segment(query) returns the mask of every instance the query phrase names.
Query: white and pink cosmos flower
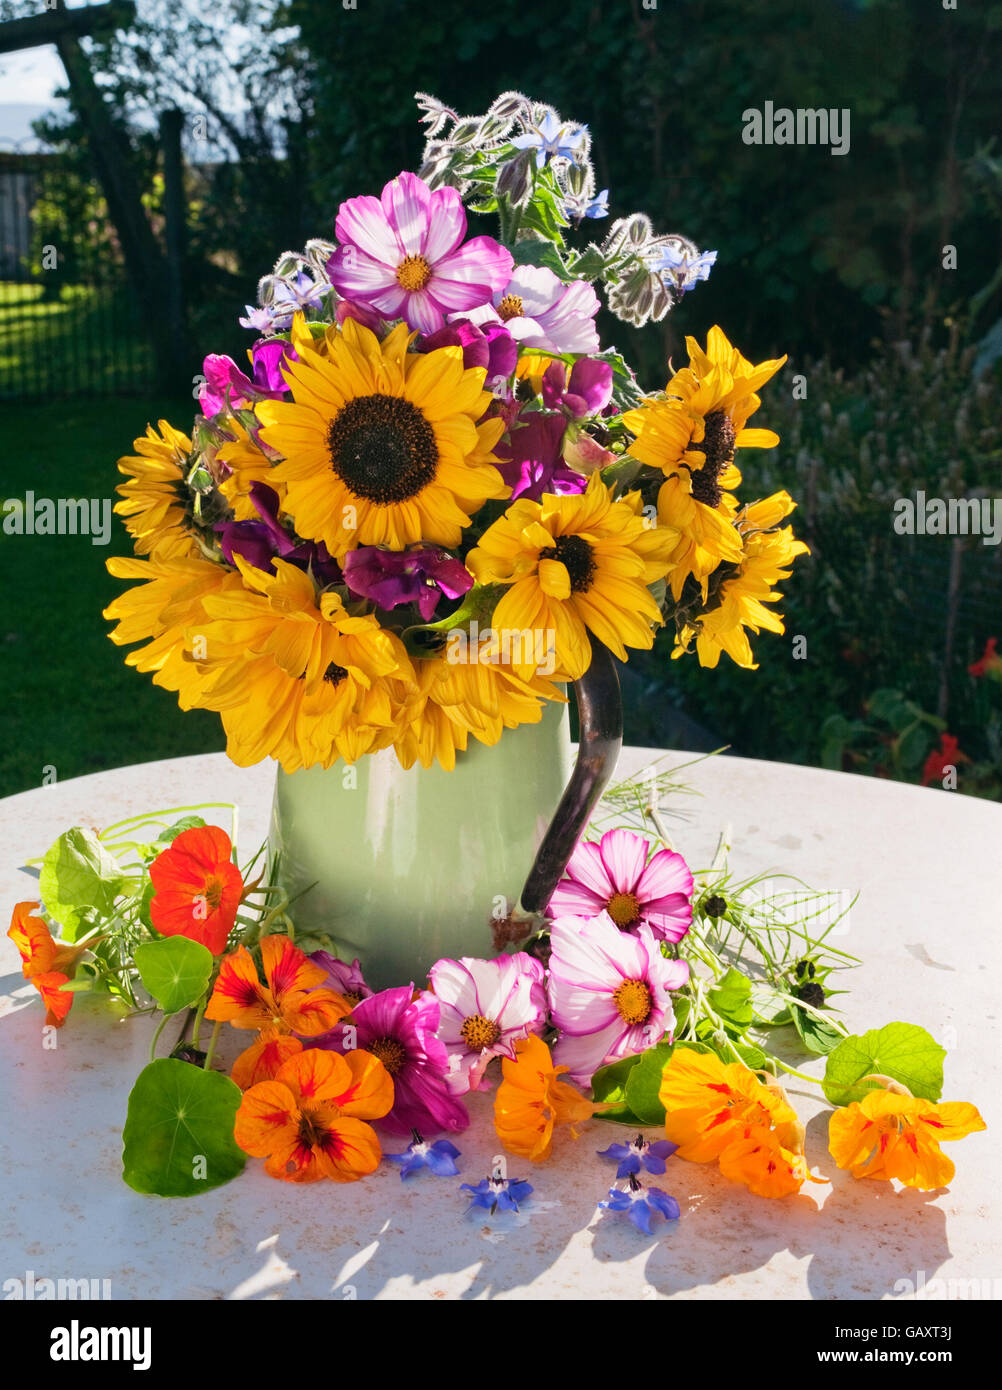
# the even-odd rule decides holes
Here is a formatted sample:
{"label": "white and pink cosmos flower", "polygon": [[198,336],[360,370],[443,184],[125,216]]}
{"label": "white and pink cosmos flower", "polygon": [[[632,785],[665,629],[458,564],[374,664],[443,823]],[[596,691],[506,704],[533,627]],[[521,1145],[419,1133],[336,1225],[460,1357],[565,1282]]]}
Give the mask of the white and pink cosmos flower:
{"label": "white and pink cosmos flower", "polygon": [[489,296],[490,302],[472,310],[465,316],[475,324],[502,323],[512,337],[523,346],[561,353],[590,353],[599,351],[600,341],[594,319],[600,305],[596,292],[589,283],[580,279],[566,284],[547,268],[524,265],[516,268],[504,287]]}
{"label": "white and pink cosmos flower", "polygon": [[485,305],[508,281],[513,267],[512,255],[491,237],[477,236],[464,243],[468,220],[457,190],[447,187],[432,191],[422,179],[405,171],[384,186],[380,199],[367,195],[346,200],[339,208],[334,227],[339,245],[327,263],[327,272],[337,293],[357,305],[368,305],[386,320],[403,318],[410,327],[428,335],[443,328],[447,316]]}
{"label": "white and pink cosmos flower", "polygon": [[429,984],[440,1006],[440,1021],[437,1035],[448,1053],[446,1080],[452,1094],[461,1095],[471,1090],[488,1089],[483,1074],[495,1055],[515,1059],[515,1042],[542,1030],[546,1020],[545,970],[538,960],[524,952],[487,959],[440,959],[429,972]]}
{"label": "white and pink cosmos flower", "polygon": [[552,896],[546,912],[553,917],[574,916],[588,919],[606,911],[620,930],[633,932],[646,925],[656,938],[674,943],[682,939],[691,927],[693,878],[684,858],[675,851],[661,849],[648,860],[650,841],[625,829],[615,829],[604,834],[598,842],[579,842],[569,862],[566,872]]}
{"label": "white and pink cosmos flower", "polygon": [[548,990],[551,1020],[561,1033],[553,1053],[554,1063],[568,1067],[571,1081],[587,1086],[598,1067],[644,1051],[666,1037],[671,1041],[676,1021],[670,995],[689,981],[688,963],[663,956],[660,942],[648,927],[641,927],[635,935],[622,932],[605,911],[587,922],[579,917],[560,917],[551,924]]}

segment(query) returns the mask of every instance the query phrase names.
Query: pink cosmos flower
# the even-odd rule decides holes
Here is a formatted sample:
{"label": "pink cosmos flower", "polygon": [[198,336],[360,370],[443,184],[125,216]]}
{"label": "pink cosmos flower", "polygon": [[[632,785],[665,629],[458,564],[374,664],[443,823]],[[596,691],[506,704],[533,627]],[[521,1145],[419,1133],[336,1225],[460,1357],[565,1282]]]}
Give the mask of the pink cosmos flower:
{"label": "pink cosmos flower", "polygon": [[340,207],[334,227],[340,244],[326,264],[334,289],[357,304],[366,304],[388,319],[403,318],[410,327],[428,335],[444,327],[446,315],[484,305],[508,280],[514,263],[509,252],[490,237],[478,236],[461,245],[467,230],[466,214],[457,190],[447,187],[433,191],[418,177],[405,171],[385,186],[380,199],[367,195],[346,200]]}
{"label": "pink cosmos flower", "polygon": [[503,289],[494,293],[489,304],[471,310],[467,316],[473,323],[501,322],[514,339],[526,347],[561,353],[587,353],[599,351],[599,337],[593,318],[601,305],[592,286],[584,281],[562,282],[548,267],[518,266]]}
{"label": "pink cosmos flower", "polygon": [[516,1057],[514,1043],[543,1028],[546,1012],[543,965],[523,951],[489,960],[472,958],[438,960],[428,975],[431,988],[442,1009],[438,1034],[449,1055],[447,1078],[450,1089],[457,1096],[475,1089],[488,1089],[482,1077],[493,1056]]}
{"label": "pink cosmos flower", "polygon": [[690,930],[692,916],[693,877],[683,857],[672,850],[660,850],[648,861],[650,842],[623,828],[606,832],[599,842],[580,842],[576,848],[563,878],[554,892],[546,911],[552,917],[572,916],[587,919],[606,911],[618,928],[631,933],[646,925],[657,939],[676,943]]}
{"label": "pink cosmos flower", "polygon": [[562,1032],[553,1052],[554,1063],[568,1067],[571,1081],[585,1086],[599,1067],[646,1050],[674,1030],[675,1020],[670,994],[688,982],[689,964],[662,956],[661,945],[648,927],[641,927],[635,936],[622,932],[605,912],[587,922],[575,917],[561,917],[551,924],[548,994],[552,1021]]}

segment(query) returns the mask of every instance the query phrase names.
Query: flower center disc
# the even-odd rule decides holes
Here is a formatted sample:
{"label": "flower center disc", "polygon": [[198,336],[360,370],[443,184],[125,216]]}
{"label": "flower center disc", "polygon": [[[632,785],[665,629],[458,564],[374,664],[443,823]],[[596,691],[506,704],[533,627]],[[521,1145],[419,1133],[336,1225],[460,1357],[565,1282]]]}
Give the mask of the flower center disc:
{"label": "flower center disc", "polygon": [[439,455],[434,431],[419,409],[406,399],[381,394],[349,400],[330,423],[327,441],[332,468],[356,495],[380,505],[399,503],[414,497],[434,479]]}
{"label": "flower center disc", "polygon": [[645,981],[632,979],[624,981],[613,994],[613,999],[620,1014],[626,1023],[635,1026],[645,1022],[650,1015],[652,1006],[650,991]]}
{"label": "flower center disc", "polygon": [[704,418],[704,438],[700,443],[691,445],[705,454],[705,465],[691,471],[692,497],[712,508],[719,506],[722,494],[718,481],[720,472],[734,461],[736,431],[732,420],[724,410],[717,410]]}
{"label": "flower center disc", "polygon": [[475,1015],[466,1018],[460,1031],[464,1041],[471,1050],[478,1051],[494,1045],[500,1037],[500,1028],[496,1022],[479,1015]]}
{"label": "flower center disc", "polygon": [[622,928],[629,926],[640,917],[640,905],[635,895],[626,893],[615,893],[609,902],[606,909],[616,925]]}
{"label": "flower center disc", "polygon": [[406,1060],[406,1051],[402,1043],[397,1038],[385,1037],[368,1044],[367,1050],[377,1057],[382,1063],[391,1076],[398,1072]]}
{"label": "flower center disc", "polygon": [[554,559],[563,564],[568,572],[572,593],[587,592],[596,569],[590,545],[582,537],[575,535],[556,537],[553,546],[541,551],[538,559]]}
{"label": "flower center disc", "polygon": [[521,297],[516,295],[505,295],[499,303],[497,311],[500,318],[504,322],[516,317],[523,316],[523,301]]}
{"label": "flower center disc", "polygon": [[396,269],[396,278],[399,285],[405,290],[411,292],[420,291],[426,286],[432,275],[432,269],[423,256],[416,254],[412,254],[405,257]]}

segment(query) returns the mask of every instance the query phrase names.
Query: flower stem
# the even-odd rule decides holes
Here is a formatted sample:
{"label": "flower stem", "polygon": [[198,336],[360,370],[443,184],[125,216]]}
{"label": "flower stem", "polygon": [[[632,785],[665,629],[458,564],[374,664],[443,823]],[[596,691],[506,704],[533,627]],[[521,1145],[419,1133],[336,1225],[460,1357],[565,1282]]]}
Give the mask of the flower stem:
{"label": "flower stem", "polygon": [[150,1062],[156,1061],[156,1050],[157,1044],[170,1015],[165,1014],[155,1032],[152,1040],[150,1052]]}
{"label": "flower stem", "polygon": [[219,1035],[221,1028],[221,1020],[217,1020],[214,1025],[213,1032],[210,1039],[203,1067],[204,1070],[209,1070],[214,1057]]}

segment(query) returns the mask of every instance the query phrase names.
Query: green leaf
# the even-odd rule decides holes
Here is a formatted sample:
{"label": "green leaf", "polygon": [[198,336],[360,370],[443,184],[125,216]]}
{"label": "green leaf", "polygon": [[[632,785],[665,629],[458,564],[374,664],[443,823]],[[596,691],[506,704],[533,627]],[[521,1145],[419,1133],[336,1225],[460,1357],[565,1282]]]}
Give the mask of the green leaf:
{"label": "green leaf", "polygon": [[186,830],[193,828],[203,828],[206,824],[204,819],[196,815],[185,815],[162,832],[158,839],[158,843],[170,844],[180,834]]}
{"label": "green leaf", "polygon": [[128,1114],[124,1130],[123,1178],[137,1192],[162,1196],[190,1196],[224,1184],[241,1172],[246,1159],[233,1137],[234,1123],[242,1092],[230,1079],[215,1071],[206,1071],[180,1060],[167,1058],[154,1061],[140,1073],[129,1097]]}
{"label": "green leaf", "polygon": [[785,1025],[791,1022],[791,1010],[786,993],[778,990],[766,981],[753,981],[751,988],[751,1000],[753,1011],[753,1022],[759,1026],[768,1027]]}
{"label": "green leaf", "polygon": [[752,1024],[754,1015],[751,1000],[751,982],[748,977],[731,966],[715,988],[707,990],[707,998],[714,1011],[723,1019],[734,1026],[738,1032],[742,1032]]}
{"label": "green leaf", "polygon": [[634,1055],[602,1067],[592,1076],[593,1100],[609,1103],[615,1103],[617,1108],[604,1111],[598,1117],[638,1128],[642,1122],[627,1106],[625,1100],[625,1091],[629,1074],[640,1063],[641,1055]]}
{"label": "green leaf", "polygon": [[556,247],[549,241],[526,240],[518,242],[511,248],[514,261],[518,265],[542,266],[554,272],[560,280],[567,282],[572,279]]}
{"label": "green leaf", "polygon": [[115,898],[122,890],[125,880],[121,867],[93,833],[80,827],[74,827],[59,836],[45,855],[39,878],[39,892],[48,914],[61,925],[63,938],[72,942],[91,921],[112,915]]}
{"label": "green leaf", "polygon": [[843,1040],[843,1034],[828,1022],[813,1015],[801,1008],[792,1006],[793,1023],[806,1049],[816,1055],[827,1055]]}
{"label": "green leaf", "polygon": [[144,987],[159,1004],[165,1014],[172,1014],[195,1004],[205,993],[213,966],[213,954],[203,945],[182,936],[171,936],[135,947],[133,957]]}
{"label": "green leaf", "polygon": [[627,1106],[644,1126],[663,1125],[665,1120],[665,1110],[659,1098],[663,1070],[674,1049],[672,1044],[660,1042],[641,1055],[638,1065],[631,1070],[626,1078],[625,1097]]}
{"label": "green leaf", "polygon": [[738,1042],[734,1043],[735,1048],[747,1066],[755,1071],[761,1070],[765,1065],[766,1057],[763,1050],[754,1045]]}
{"label": "green leaf", "polygon": [[834,1105],[847,1105],[862,1098],[874,1086],[861,1083],[863,1077],[873,1073],[886,1075],[906,1086],[916,1096],[936,1102],[942,1094],[944,1049],[920,1026],[902,1022],[893,1022],[880,1029],[844,1038],[828,1057],[823,1087],[827,1099]]}

